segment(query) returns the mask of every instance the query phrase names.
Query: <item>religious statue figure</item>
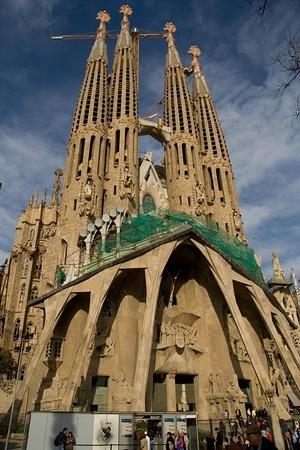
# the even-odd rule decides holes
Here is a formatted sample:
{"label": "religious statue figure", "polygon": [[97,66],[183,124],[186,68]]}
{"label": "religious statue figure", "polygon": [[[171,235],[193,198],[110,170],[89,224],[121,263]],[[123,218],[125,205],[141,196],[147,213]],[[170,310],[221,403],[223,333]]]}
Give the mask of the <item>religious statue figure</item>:
{"label": "religious statue figure", "polygon": [[93,189],[92,183],[91,179],[88,179],[86,184],[84,188],[84,198],[89,201],[92,199]]}
{"label": "religious statue figure", "polygon": [[241,227],[241,220],[240,215],[236,209],[233,209],[233,220],[235,228],[238,231],[240,231]]}
{"label": "religious statue figure", "polygon": [[125,198],[132,199],[134,196],[134,184],[132,174],[128,165],[126,165],[124,169],[123,183],[123,187],[122,191],[121,198]]}
{"label": "religious statue figure", "polygon": [[209,378],[209,394],[212,395],[219,395],[221,391],[221,380],[220,373],[218,372],[214,374],[212,373],[210,373]]}

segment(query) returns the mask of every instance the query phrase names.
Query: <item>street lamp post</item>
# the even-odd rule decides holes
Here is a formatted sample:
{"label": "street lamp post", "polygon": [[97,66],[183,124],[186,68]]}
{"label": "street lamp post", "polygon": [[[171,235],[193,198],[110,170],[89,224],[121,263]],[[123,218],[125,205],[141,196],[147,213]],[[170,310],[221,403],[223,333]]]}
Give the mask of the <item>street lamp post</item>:
{"label": "street lamp post", "polygon": [[8,427],[5,445],[5,449],[3,450],[8,450],[8,447],[9,443],[12,424],[13,417],[17,391],[19,378],[20,378],[21,367],[22,357],[25,342],[28,341],[28,335],[25,335],[21,337],[20,351],[19,349],[18,358],[17,369],[16,380],[13,395],[10,414]]}

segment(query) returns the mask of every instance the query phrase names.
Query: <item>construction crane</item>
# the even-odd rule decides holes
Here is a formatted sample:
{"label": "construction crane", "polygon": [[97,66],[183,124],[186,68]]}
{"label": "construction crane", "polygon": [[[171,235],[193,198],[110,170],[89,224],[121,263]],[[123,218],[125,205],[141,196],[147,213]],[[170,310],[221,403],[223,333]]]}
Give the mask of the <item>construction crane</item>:
{"label": "construction crane", "polygon": [[[133,27],[130,32],[132,37],[135,57],[136,70],[137,78],[137,84],[139,77],[139,43],[141,39],[157,39],[166,37],[166,32],[162,32],[142,31],[135,27]],[[95,40],[97,35],[96,33],[89,33],[85,34],[71,34],[52,36],[51,37],[52,40]],[[106,33],[107,38],[112,39],[118,39],[119,31],[112,31]]]}
{"label": "construction crane", "polygon": [[[157,123],[148,120],[157,116],[156,112],[158,107],[162,104],[162,99],[158,103],[144,119],[140,118],[139,121],[139,135],[150,135],[160,142],[163,143],[169,140],[171,130],[158,121]],[[139,69],[139,44],[141,39],[157,39],[166,37],[166,32],[161,32],[141,31],[134,27],[130,32],[132,38],[135,58],[137,91],[138,91]],[[52,40],[95,40],[97,35],[94,33],[89,33],[85,34],[70,34],[54,36],[50,36]],[[106,32],[107,39],[117,39],[119,34],[117,31]]]}

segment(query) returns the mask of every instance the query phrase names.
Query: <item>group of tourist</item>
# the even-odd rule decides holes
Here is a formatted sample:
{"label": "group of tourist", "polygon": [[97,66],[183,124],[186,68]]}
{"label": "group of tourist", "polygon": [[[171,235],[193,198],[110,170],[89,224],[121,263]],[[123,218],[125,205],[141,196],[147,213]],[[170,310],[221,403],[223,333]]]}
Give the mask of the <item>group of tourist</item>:
{"label": "group of tourist", "polygon": [[294,428],[288,428],[286,432],[285,433],[285,438],[286,446],[288,450],[300,450],[300,429],[298,428],[292,427]]}
{"label": "group of tourist", "polygon": [[183,432],[179,432],[177,429],[173,434],[170,432],[167,433],[166,448],[166,450],[187,450],[189,441],[187,435]]}
{"label": "group of tourist", "polygon": [[[205,438],[200,439],[199,446],[199,450],[230,450],[257,449],[261,450],[265,449],[276,450],[268,423],[268,415],[266,410],[251,411],[247,411],[247,417],[244,419],[239,409],[235,410],[235,418],[230,418],[229,413],[226,409],[224,415],[224,419],[219,421],[218,425],[214,430],[214,434]],[[295,450],[292,446],[290,450]],[[300,446],[296,448],[300,450]]]}

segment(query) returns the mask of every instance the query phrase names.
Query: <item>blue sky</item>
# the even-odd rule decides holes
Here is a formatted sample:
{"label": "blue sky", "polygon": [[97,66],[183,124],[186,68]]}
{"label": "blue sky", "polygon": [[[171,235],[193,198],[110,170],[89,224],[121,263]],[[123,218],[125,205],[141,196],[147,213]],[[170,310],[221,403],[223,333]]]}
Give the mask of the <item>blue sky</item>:
{"label": "blue sky", "polygon": [[[272,0],[262,23],[251,16],[245,0],[134,0],[129,3],[133,9],[131,24],[143,30],[160,31],[168,20],[177,25],[176,42],[185,65],[189,64],[188,48],[195,43],[202,49],[202,67],[216,104],[231,155],[246,231],[251,245],[262,258],[265,275],[269,277],[272,250],[277,251],[287,276],[292,265],[300,277],[299,227],[300,209],[300,121],[292,120],[292,106],[299,87],[299,81],[282,96],[276,96],[277,83],[283,76],[271,62],[289,31],[296,32],[300,27],[300,2],[296,0]],[[91,41],[50,41],[49,35],[92,32],[97,29],[96,12],[106,9],[112,18],[108,26],[109,30],[119,30],[121,16],[118,11],[122,1],[72,0],[2,0],[0,14],[0,152],[0,180],[3,184],[0,194],[0,261],[4,260],[13,240],[16,220],[34,190],[51,189],[55,167],[62,167],[74,108],[90,47]],[[140,116],[149,112],[162,97],[163,75],[166,47],[164,40],[149,40],[141,43]],[[142,138],[139,152],[156,151],[156,162],[160,160],[159,149],[153,140]],[[114,42],[109,42],[111,57]]]}

